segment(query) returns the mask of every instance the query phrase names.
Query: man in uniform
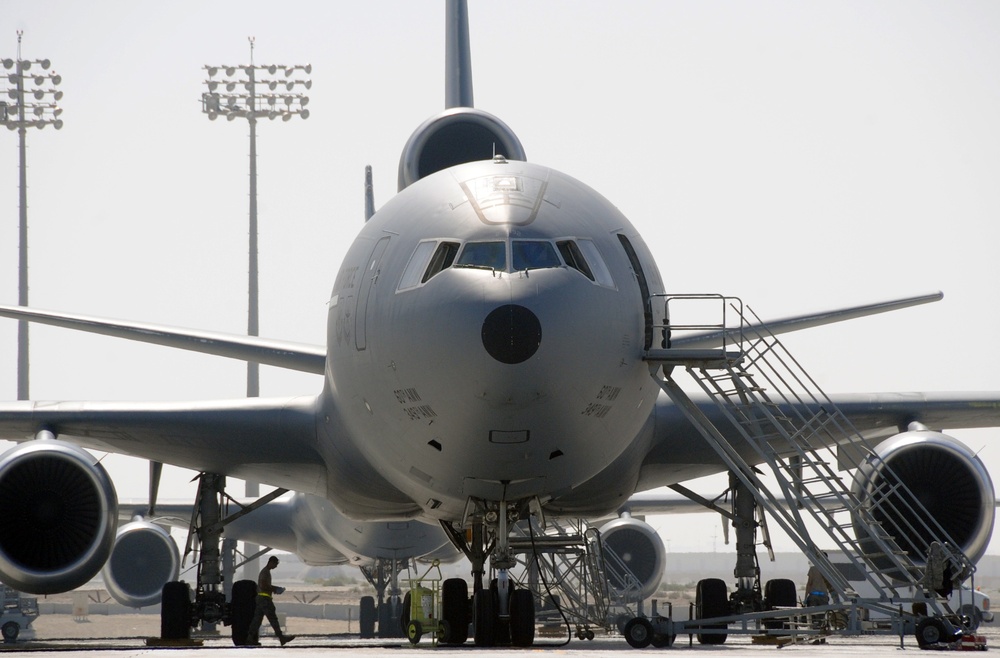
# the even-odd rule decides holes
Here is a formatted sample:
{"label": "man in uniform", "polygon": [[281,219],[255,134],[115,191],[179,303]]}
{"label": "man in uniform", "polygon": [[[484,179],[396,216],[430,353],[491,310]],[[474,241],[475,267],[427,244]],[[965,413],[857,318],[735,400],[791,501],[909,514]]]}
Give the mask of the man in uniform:
{"label": "man in uniform", "polygon": [[255,612],[249,628],[248,645],[259,645],[259,630],[264,617],[266,616],[282,646],[293,640],[296,636],[283,634],[277,617],[273,599],[273,594],[281,594],[286,590],[282,587],[272,585],[271,571],[279,565],[278,557],[272,555],[264,568],[260,571],[257,584],[258,592],[255,602]]}

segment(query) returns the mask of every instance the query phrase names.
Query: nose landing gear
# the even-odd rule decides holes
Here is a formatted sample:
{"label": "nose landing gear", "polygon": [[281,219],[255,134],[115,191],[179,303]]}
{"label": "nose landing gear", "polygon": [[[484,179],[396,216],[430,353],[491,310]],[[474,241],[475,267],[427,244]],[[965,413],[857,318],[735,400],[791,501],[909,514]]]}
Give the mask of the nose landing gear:
{"label": "nose landing gear", "polygon": [[[448,524],[443,524],[453,543],[464,552],[472,564],[473,590],[471,603],[474,641],[477,646],[508,645],[526,647],[533,645],[535,630],[535,601],[531,590],[517,587],[509,572],[518,564],[510,543],[511,525],[521,519],[521,509],[527,510],[527,505],[515,505],[503,500],[498,502],[470,501],[471,529],[466,533]],[[447,614],[450,599],[446,586],[443,598],[443,608]],[[489,560],[492,577],[487,585],[485,580],[487,556]],[[448,619],[451,629],[456,625]]]}

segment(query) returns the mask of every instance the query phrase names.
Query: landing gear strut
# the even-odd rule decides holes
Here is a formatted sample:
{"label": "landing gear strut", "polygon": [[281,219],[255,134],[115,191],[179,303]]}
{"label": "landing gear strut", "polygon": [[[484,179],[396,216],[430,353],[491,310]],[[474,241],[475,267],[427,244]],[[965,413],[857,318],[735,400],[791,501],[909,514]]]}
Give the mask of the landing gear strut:
{"label": "landing gear strut", "polygon": [[[480,646],[510,645],[527,647],[533,644],[535,629],[535,601],[530,589],[516,588],[509,571],[518,564],[510,545],[511,525],[521,518],[519,507],[502,500],[496,503],[470,500],[471,538],[449,524],[442,524],[455,545],[466,554],[472,565],[473,586],[472,603],[472,617],[475,645]],[[457,610],[459,605],[449,603],[449,581],[445,582],[442,606],[446,614],[449,609]],[[464,581],[455,578],[462,584],[460,596],[458,583],[450,587],[454,597],[465,596]],[[487,586],[485,579],[487,557],[494,577]],[[449,628],[456,628],[456,624],[468,623],[463,619],[449,620]],[[455,641],[464,642],[465,636]]]}
{"label": "landing gear strut", "polygon": [[199,625],[213,625],[220,622],[231,626],[234,644],[238,646],[246,644],[246,634],[253,611],[253,600],[256,595],[256,582],[245,580],[232,585],[232,599],[227,602],[221,545],[222,530],[226,524],[286,493],[286,489],[278,489],[248,506],[242,506],[238,512],[224,517],[224,507],[227,502],[235,502],[225,494],[225,476],[203,472],[199,477],[199,482],[185,555],[198,552],[197,580],[192,601],[190,586],[181,580],[165,584],[161,612],[161,638],[170,640],[189,639],[191,629]]}
{"label": "landing gear strut", "polygon": [[[361,571],[365,578],[376,590],[377,598],[366,596],[361,599],[360,618],[360,637],[365,638],[373,638],[376,634],[376,621],[378,630],[377,635],[381,638],[389,638],[402,637],[404,633],[401,616],[403,606],[399,584],[400,562],[396,557],[389,559],[379,559],[372,567],[362,567]],[[387,588],[389,596],[386,601]]]}

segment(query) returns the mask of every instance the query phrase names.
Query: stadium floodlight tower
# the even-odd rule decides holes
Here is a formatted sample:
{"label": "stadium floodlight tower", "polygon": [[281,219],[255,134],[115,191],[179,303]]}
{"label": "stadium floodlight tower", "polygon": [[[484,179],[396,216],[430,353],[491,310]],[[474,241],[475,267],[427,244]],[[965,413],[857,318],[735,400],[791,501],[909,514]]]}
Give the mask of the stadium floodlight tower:
{"label": "stadium floodlight tower", "polygon": [[[26,129],[33,127],[42,129],[47,125],[53,125],[56,130],[63,128],[62,111],[57,104],[64,94],[54,88],[61,83],[61,76],[50,70],[50,61],[46,59],[22,60],[21,53],[22,30],[17,30],[17,59],[6,58],[2,62],[9,86],[4,97],[0,99],[0,124],[19,134],[19,286],[18,305],[28,306],[27,186],[26,181]],[[21,320],[18,324],[17,394],[19,400],[27,400],[29,396],[29,337],[28,322]]]}
{"label": "stadium floodlight tower", "polygon": [[[299,74],[311,75],[312,65],[256,65],[253,60],[254,36],[249,38],[250,48],[250,64],[235,66],[203,66],[209,76],[205,82],[208,90],[202,94],[202,109],[211,121],[223,115],[229,122],[241,117],[248,120],[250,130],[249,267],[248,335],[258,336],[258,284],[256,130],[257,119],[262,119],[290,121],[296,114],[305,120],[309,115],[308,104],[310,99],[300,91],[311,89],[311,80],[292,77]],[[247,397],[259,397],[259,363],[248,363]]]}
{"label": "stadium floodlight tower", "polygon": [[[237,66],[203,66],[207,73],[207,91],[202,94],[202,111],[213,121],[223,115],[229,122],[241,117],[248,120],[250,133],[249,253],[248,322],[248,335],[259,336],[259,321],[257,179],[256,123],[261,119],[290,121],[295,115],[307,120],[310,113],[306,108],[310,99],[301,91],[311,89],[312,81],[297,76],[311,74],[312,65],[256,65],[253,56],[255,38],[251,35],[248,39],[250,46],[250,64]],[[247,397],[259,397],[259,363],[247,362]],[[244,573],[247,578],[255,579],[257,566],[256,546],[247,543],[244,548],[250,557],[246,560]],[[259,483],[247,481],[245,490],[246,496],[260,496]]]}

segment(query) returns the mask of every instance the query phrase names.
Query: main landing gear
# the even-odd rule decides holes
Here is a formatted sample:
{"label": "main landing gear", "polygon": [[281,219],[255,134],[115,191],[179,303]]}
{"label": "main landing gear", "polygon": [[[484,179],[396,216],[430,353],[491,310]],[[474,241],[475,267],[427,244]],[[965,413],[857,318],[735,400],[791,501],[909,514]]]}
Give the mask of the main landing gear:
{"label": "main landing gear", "polygon": [[161,606],[161,638],[165,640],[190,640],[191,629],[200,625],[213,625],[220,622],[231,627],[233,643],[237,646],[246,645],[249,626],[253,615],[257,588],[253,580],[244,580],[233,583],[231,597],[227,600],[224,584],[223,554],[220,549],[222,530],[226,524],[286,493],[286,489],[278,489],[232,514],[224,517],[228,502],[234,502],[225,493],[225,476],[203,472],[199,477],[199,483],[185,555],[197,551],[197,581],[193,594],[190,585],[183,581],[172,581],[164,585]]}
{"label": "main landing gear", "polygon": [[[467,515],[471,522],[471,529],[466,533],[448,523],[442,524],[452,541],[472,563],[472,586],[471,607],[468,595],[468,587],[464,579],[448,579],[442,585],[442,619],[447,622],[448,636],[440,642],[447,644],[460,644],[466,642],[468,623],[472,623],[474,643],[478,646],[493,646],[504,645],[527,647],[533,645],[535,630],[535,601],[531,590],[517,587],[510,575],[510,570],[518,564],[510,547],[510,532],[512,525],[527,514],[527,504],[516,505],[503,501],[492,503],[484,501],[471,501]],[[489,557],[491,578],[486,582],[486,565]]]}
{"label": "main landing gear", "polygon": [[[376,590],[377,597],[365,596],[360,600],[360,638],[391,638],[402,637],[405,629],[402,622],[403,602],[400,596],[399,575],[402,565],[398,559],[380,559],[370,567],[361,567],[361,571],[365,578]],[[388,599],[385,598],[388,589]]]}

